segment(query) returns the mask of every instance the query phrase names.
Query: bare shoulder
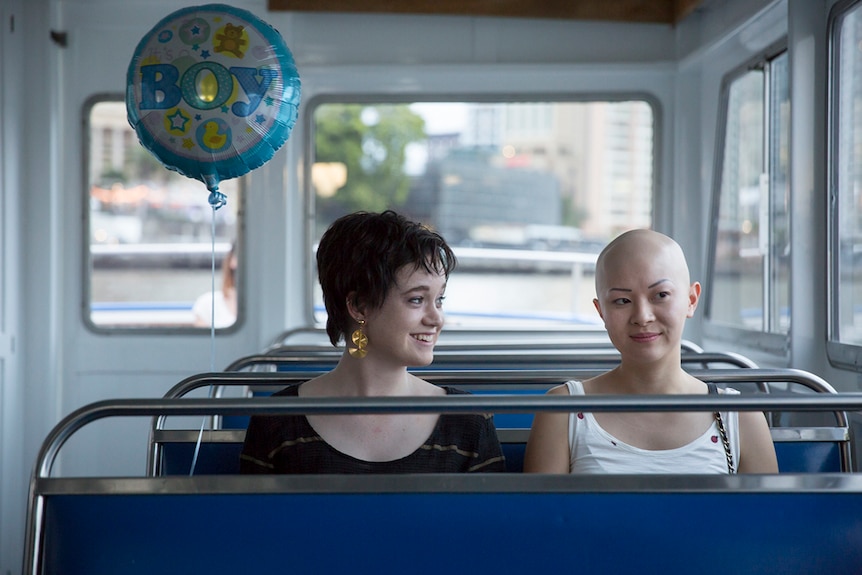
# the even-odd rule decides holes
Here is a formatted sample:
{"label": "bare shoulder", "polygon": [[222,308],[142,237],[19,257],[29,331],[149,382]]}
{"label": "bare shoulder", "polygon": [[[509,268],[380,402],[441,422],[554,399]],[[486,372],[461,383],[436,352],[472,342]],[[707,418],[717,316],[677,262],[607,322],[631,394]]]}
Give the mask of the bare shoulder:
{"label": "bare shoulder", "polygon": [[299,396],[308,397],[316,397],[328,395],[326,391],[328,387],[327,383],[332,377],[329,371],[302,383],[299,385],[298,394]]}
{"label": "bare shoulder", "polygon": [[585,395],[589,395],[613,393],[618,389],[618,385],[619,379],[613,371],[610,371],[583,381],[582,385]]}
{"label": "bare shoulder", "polygon": [[569,395],[568,387],[566,383],[564,383],[553,387],[547,391],[547,395]]}
{"label": "bare shoulder", "polygon": [[[692,394],[707,393],[709,392],[709,385],[702,380],[686,372],[683,372],[687,383],[687,387]],[[718,393],[723,393],[725,392],[722,388],[717,388]]]}
{"label": "bare shoulder", "polygon": [[446,395],[446,390],[442,387],[412,375],[413,374],[407,374],[413,381],[413,388],[418,396],[439,396]]}
{"label": "bare shoulder", "polygon": [[762,435],[766,435],[771,437],[769,427],[765,416],[762,412],[752,411],[739,411],[739,424],[742,431],[745,432],[758,433]]}

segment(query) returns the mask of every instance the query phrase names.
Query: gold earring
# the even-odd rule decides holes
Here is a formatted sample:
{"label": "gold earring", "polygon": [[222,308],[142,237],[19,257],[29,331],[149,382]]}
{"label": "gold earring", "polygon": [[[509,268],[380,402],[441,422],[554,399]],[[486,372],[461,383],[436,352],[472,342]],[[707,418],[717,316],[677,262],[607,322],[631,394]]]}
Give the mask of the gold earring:
{"label": "gold earring", "polygon": [[365,357],[367,353],[367,349],[368,339],[366,335],[362,330],[366,320],[358,320],[359,328],[352,333],[351,339],[356,348],[349,348],[350,355],[356,358],[360,359]]}

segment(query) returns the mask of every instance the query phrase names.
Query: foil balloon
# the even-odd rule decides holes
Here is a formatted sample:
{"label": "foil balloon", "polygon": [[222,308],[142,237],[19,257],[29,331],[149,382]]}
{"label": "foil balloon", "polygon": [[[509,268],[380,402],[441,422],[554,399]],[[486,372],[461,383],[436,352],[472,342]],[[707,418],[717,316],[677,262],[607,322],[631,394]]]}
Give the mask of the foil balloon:
{"label": "foil balloon", "polygon": [[247,11],[220,4],[210,4],[178,10],[160,21],[139,43],[128,68],[126,98],[127,116],[141,143],[168,168],[205,183],[210,193],[209,203],[216,209],[227,200],[218,190],[219,181],[240,176],[268,161],[287,139],[296,121],[301,91],[300,81],[294,59],[280,34],[273,28]]}

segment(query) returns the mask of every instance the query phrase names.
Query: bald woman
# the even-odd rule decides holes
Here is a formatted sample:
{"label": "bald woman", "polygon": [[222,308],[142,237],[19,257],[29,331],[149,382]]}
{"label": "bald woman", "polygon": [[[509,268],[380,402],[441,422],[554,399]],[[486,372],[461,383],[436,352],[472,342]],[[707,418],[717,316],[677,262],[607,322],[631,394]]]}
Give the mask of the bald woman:
{"label": "bald woman", "polygon": [[[684,473],[703,474],[726,473],[774,473],[778,471],[775,452],[766,420],[761,412],[734,412],[542,413],[536,414],[525,454],[524,471],[540,473]],[[639,229],[623,233],[606,246],[597,259],[595,278],[596,298],[592,301],[621,359],[619,367],[586,381],[569,381],[548,391],[551,395],[636,394],[706,394],[713,390],[681,368],[681,342],[685,321],[694,315],[701,293],[701,284],[691,281],[683,249],[672,238],[651,230]],[[722,393],[735,394],[739,392],[729,388]]]}

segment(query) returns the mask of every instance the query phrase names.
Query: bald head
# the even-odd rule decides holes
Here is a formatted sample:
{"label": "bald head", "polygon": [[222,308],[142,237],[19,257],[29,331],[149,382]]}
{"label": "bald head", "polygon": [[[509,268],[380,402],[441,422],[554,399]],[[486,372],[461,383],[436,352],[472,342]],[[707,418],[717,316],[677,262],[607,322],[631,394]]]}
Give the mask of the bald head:
{"label": "bald head", "polygon": [[622,271],[631,272],[639,269],[651,275],[650,280],[659,280],[668,279],[679,285],[688,285],[690,280],[689,271],[684,254],[680,246],[673,239],[656,231],[645,229],[635,229],[623,233],[610,242],[601,252],[597,260],[595,279],[597,296],[610,287],[608,283]]}

